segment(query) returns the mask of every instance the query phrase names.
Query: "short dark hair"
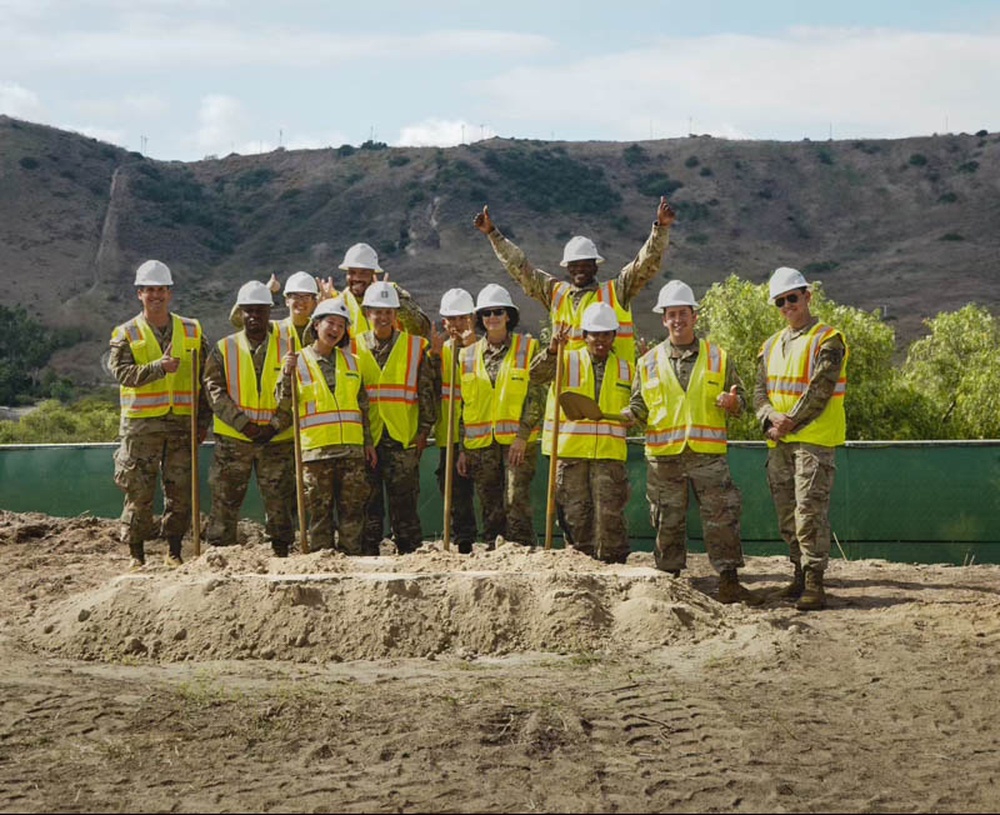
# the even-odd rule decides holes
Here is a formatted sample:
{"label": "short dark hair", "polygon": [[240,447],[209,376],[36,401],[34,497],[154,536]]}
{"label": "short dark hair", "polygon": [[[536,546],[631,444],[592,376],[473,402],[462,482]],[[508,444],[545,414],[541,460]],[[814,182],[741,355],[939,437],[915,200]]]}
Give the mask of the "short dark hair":
{"label": "short dark hair", "polygon": [[[507,330],[512,332],[516,328],[519,323],[519,312],[516,308],[504,307],[508,316]],[[476,326],[480,331],[485,332],[486,330],[481,313],[477,310],[475,314],[475,322]],[[493,310],[491,309],[482,309],[485,310]]]}

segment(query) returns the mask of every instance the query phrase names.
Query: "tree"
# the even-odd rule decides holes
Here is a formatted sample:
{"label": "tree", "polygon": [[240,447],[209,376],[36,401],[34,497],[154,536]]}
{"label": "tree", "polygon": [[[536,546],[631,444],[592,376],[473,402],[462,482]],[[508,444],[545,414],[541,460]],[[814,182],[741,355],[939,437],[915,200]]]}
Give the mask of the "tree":
{"label": "tree", "polygon": [[0,404],[18,404],[30,402],[32,398],[42,395],[39,378],[40,372],[56,349],[72,342],[75,338],[50,331],[29,317],[23,307],[8,308],[0,304]]}
{"label": "tree", "polygon": [[924,322],[931,332],[910,346],[902,371],[903,379],[913,388],[926,395],[935,417],[936,431],[925,438],[952,438],[993,439],[1000,438],[1000,357],[996,354],[1000,343],[1000,323],[984,306],[970,304],[955,312],[944,312]]}

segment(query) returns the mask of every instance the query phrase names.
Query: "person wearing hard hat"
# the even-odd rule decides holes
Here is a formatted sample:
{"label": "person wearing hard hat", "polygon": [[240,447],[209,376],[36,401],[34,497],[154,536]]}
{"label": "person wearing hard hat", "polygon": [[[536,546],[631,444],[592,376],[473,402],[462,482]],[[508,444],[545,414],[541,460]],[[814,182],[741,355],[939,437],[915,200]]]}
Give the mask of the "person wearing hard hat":
{"label": "person wearing hard hat", "polygon": [[[320,289],[315,277],[304,271],[298,271],[289,276],[283,291],[289,315],[284,321],[289,332],[294,327],[294,342],[296,351],[311,342],[313,337],[307,334],[311,325],[311,315],[319,300]],[[230,323],[237,329],[243,329],[243,313],[241,307],[234,304],[230,314]],[[276,276],[273,273],[267,285],[272,294],[282,290]]]}
{"label": "person wearing hard hat", "polygon": [[678,576],[686,563],[686,522],[689,488],[698,502],[708,560],[719,575],[718,600],[723,603],[747,602],[756,606],[761,600],[739,583],[737,570],[744,565],[740,533],[741,495],[730,474],[727,455],[727,418],[739,415],[747,404],[744,387],[725,349],[695,335],[698,305],[689,285],[675,279],[661,288],[654,311],[660,312],[669,338],[639,358],[628,408],[623,415],[627,422],[646,423],[645,454],[647,461],[647,498],[656,535],[654,555],[657,568]]}
{"label": "person wearing hard hat", "polygon": [[[376,273],[383,273],[383,281],[388,283],[388,274],[380,267],[377,252],[368,243],[356,243],[347,250],[339,268],[346,273],[346,287],[341,293],[351,315],[351,338],[373,329],[366,315],[363,303],[367,290],[376,280]],[[399,302],[397,309],[397,318],[400,329],[412,335],[429,338],[431,322],[408,292],[393,282]],[[329,277],[323,287],[330,297],[338,293]]]}
{"label": "person wearing hard hat", "polygon": [[211,546],[228,546],[237,544],[237,521],[253,471],[265,506],[265,529],[276,557],[287,557],[294,538],[295,467],[291,410],[278,404],[277,393],[283,359],[291,334],[287,326],[271,322],[272,295],[267,284],[251,280],[240,288],[237,299],[244,325],[243,329],[220,340],[210,354],[205,367],[204,386],[214,413],[215,449],[209,477],[212,493],[211,511],[205,540]]}
{"label": "person wearing hard hat", "polygon": [[[191,523],[192,462],[191,458],[192,352],[197,352],[201,369],[208,349],[199,321],[170,312],[174,284],[169,266],[157,260],[147,260],[137,268],[134,283],[142,309],[140,314],[112,330],[109,366],[119,384],[121,408],[118,449],[115,454],[115,482],[125,494],[119,539],[128,546],[133,570],[145,565],[145,541],[153,537],[165,537],[169,548],[164,560],[171,568],[182,564],[182,539]],[[160,529],[154,531],[153,506],[158,474],[163,483],[164,505]],[[199,441],[204,440],[211,414],[203,391],[197,408]]]}
{"label": "person wearing hard hat", "polygon": [[[336,548],[347,555],[361,555],[366,516],[365,511],[372,489],[366,470],[376,465],[377,457],[370,427],[369,404],[357,357],[351,352],[349,332],[350,313],[341,296],[321,301],[311,314],[314,341],[297,353],[286,354],[278,404],[290,404],[292,387],[297,387],[305,496],[308,518],[308,538],[311,550]],[[291,380],[296,370],[295,385]]]}
{"label": "person wearing hard hat", "polygon": [[422,544],[422,532],[417,503],[419,491],[419,461],[437,419],[439,397],[434,386],[433,370],[427,359],[428,342],[421,337],[398,330],[396,326],[400,305],[397,289],[390,282],[376,281],[366,288],[362,304],[370,329],[354,337],[356,351],[370,403],[371,431],[377,454],[377,465],[368,472],[373,487],[368,505],[363,548],[366,555],[377,555],[383,538],[385,507],[387,502],[392,537],[399,553],[410,553]]}
{"label": "person wearing hard hat", "polygon": [[445,292],[441,300],[439,312],[442,318],[444,332],[439,332],[435,326],[431,325],[431,345],[427,356],[435,366],[436,380],[440,381],[441,404],[434,432],[435,442],[440,451],[439,464],[436,472],[439,488],[444,495],[447,463],[447,450],[449,401],[454,386],[454,418],[452,431],[453,447],[451,511],[450,524],[459,553],[471,553],[473,544],[479,534],[474,505],[474,485],[471,479],[459,472],[457,467],[460,450],[461,389],[459,376],[452,382],[452,374],[457,362],[457,351],[477,341],[475,329],[475,304],[471,294],[462,288],[454,288]]}
{"label": "person wearing hard hat", "polygon": [[[624,564],[629,554],[629,540],[625,511],[629,496],[629,485],[625,462],[627,458],[626,428],[620,419],[568,419],[553,398],[547,404],[542,443],[542,454],[551,455],[556,410],[560,410],[555,497],[559,520],[567,544],[599,560]],[[586,348],[566,351],[562,371],[562,393],[580,393],[596,401],[604,414],[617,418],[628,405],[634,367],[628,360],[619,357],[613,350],[619,324],[615,310],[607,303],[597,302],[587,307],[580,321]],[[546,354],[537,356],[531,367],[531,380],[547,384],[554,381],[557,355],[569,329],[554,333]]]}
{"label": "person wearing hard hat", "polygon": [[620,271],[616,278],[599,283],[596,278],[599,264],[604,262],[592,240],[584,236],[575,236],[566,243],[560,265],[566,269],[568,279],[563,281],[532,265],[519,247],[503,236],[492,220],[487,206],[474,218],[474,226],[489,238],[496,255],[513,279],[520,284],[525,293],[542,304],[548,312],[553,326],[569,325],[570,331],[567,347],[571,350],[584,347],[581,324],[582,314],[593,302],[605,302],[615,310],[619,323],[614,350],[618,357],[634,363],[636,355],[633,319],[630,306],[633,299],[661,269],[663,255],[669,242],[669,230],[677,215],[662,196],[650,234],[636,257]]}
{"label": "person wearing hard hat", "polygon": [[848,349],[842,332],[820,322],[811,312],[812,287],[798,270],[784,266],[775,270],[769,281],[769,297],[784,319],[787,327],[768,338],[760,350],[754,396],[754,408],[768,443],[767,478],[776,509],[780,533],[789,546],[794,573],[792,582],[782,590],[781,596],[796,600],[798,610],[817,610],[827,606],[823,577],[829,560],[830,538],[829,504],[834,480],[836,447],[846,442],[846,423],[844,403]]}
{"label": "person wearing hard hat", "polygon": [[529,334],[514,333],[519,321],[519,312],[506,288],[490,283],[479,292],[476,303],[476,326],[485,336],[460,351],[462,411],[462,451],[459,457],[459,472],[472,478],[483,516],[483,535],[492,549],[498,537],[524,545],[535,545],[531,496],[531,485],[537,465],[540,427],[544,405],[544,387],[530,383],[530,364],[538,352],[538,342]]}

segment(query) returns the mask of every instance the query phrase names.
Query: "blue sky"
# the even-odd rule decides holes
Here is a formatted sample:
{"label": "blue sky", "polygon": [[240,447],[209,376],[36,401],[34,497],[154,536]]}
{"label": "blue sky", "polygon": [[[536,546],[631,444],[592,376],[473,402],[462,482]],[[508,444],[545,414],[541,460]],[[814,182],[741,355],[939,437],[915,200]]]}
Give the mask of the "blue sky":
{"label": "blue sky", "polygon": [[520,138],[628,141],[706,133],[719,137],[777,140],[887,138],[1000,129],[1000,2],[996,0],[846,0],[836,3],[807,0],[665,0],[582,2],[360,2],[193,0],[0,0],[0,113],[84,133],[160,159],[196,160],[208,155],[358,144],[371,137],[392,145],[429,144],[447,146],[495,135]]}

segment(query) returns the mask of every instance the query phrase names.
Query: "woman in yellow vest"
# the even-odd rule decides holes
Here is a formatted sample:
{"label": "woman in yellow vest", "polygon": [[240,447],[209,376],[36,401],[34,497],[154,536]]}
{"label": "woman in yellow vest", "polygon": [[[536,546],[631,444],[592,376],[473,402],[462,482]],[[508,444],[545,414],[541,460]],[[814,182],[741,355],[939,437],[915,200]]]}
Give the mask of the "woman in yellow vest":
{"label": "woman in yellow vest", "polygon": [[668,339],[643,355],[638,362],[627,416],[646,425],[647,492],[652,526],[656,529],[655,560],[657,568],[678,576],[686,563],[686,521],[689,491],[693,491],[698,502],[709,561],[720,576],[718,599],[724,603],[746,602],[756,604],[760,600],[738,583],[737,569],[744,565],[740,535],[741,495],[730,474],[727,457],[727,416],[739,414],[747,404],[742,383],[723,348],[694,335],[698,307],[690,287],[676,279],[662,287],[654,311],[661,312]]}
{"label": "woman in yellow vest", "polygon": [[281,395],[290,394],[292,373],[297,370],[297,382],[305,496],[309,520],[309,542],[313,549],[337,549],[349,555],[361,555],[366,505],[371,495],[371,483],[366,470],[378,461],[370,430],[369,405],[357,357],[350,351],[350,312],[341,296],[321,301],[312,314],[311,331],[316,340],[297,354],[286,355]]}
{"label": "woman in yellow vest", "polygon": [[540,422],[544,403],[544,388],[530,383],[530,364],[538,349],[537,340],[526,334],[513,333],[519,321],[519,312],[505,287],[490,283],[479,293],[476,305],[476,325],[486,336],[460,351],[462,410],[462,452],[459,458],[459,471],[473,479],[483,515],[484,536],[492,548],[498,537],[525,545],[535,545],[530,489],[537,463]]}
{"label": "woman in yellow vest", "polygon": [[[630,552],[625,511],[629,496],[629,485],[625,462],[627,458],[626,427],[621,419],[570,420],[560,411],[556,484],[556,500],[559,519],[567,544],[605,562],[625,562]],[[630,363],[612,351],[619,325],[615,311],[610,305],[598,302],[589,306],[582,315],[581,326],[585,348],[564,352],[562,392],[579,393],[597,401],[603,413],[617,417],[628,407],[634,368]],[[554,380],[557,354],[564,331],[554,335],[546,354],[536,358],[531,370],[532,381],[546,384]],[[553,428],[557,406],[551,396],[547,404],[542,443],[542,454],[551,455]]]}
{"label": "woman in yellow vest", "polygon": [[220,340],[205,364],[204,387],[215,416],[214,429],[216,444],[209,476],[212,493],[211,513],[205,539],[210,545],[228,546],[237,544],[237,522],[251,477],[255,471],[265,510],[265,527],[275,556],[287,558],[294,536],[294,504],[295,488],[293,434],[290,411],[278,404],[276,393],[288,340],[270,319],[272,295],[265,283],[252,281],[241,287],[236,301],[242,312],[244,329]]}

